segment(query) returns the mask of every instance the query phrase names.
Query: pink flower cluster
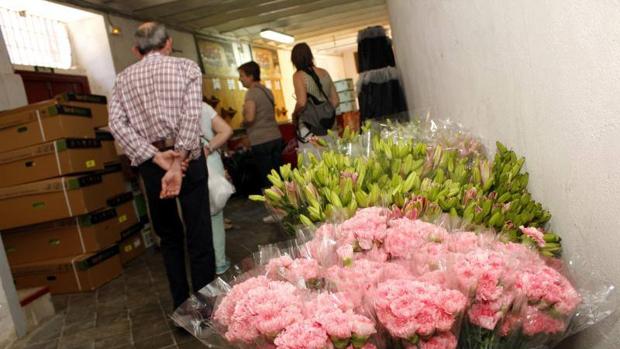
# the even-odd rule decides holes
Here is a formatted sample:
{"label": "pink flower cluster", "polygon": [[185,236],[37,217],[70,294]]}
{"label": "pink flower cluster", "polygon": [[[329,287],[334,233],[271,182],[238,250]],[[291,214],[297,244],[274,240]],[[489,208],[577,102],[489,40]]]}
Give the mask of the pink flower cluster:
{"label": "pink flower cluster", "polygon": [[416,343],[421,337],[428,338],[435,335],[444,335],[454,337],[450,331],[454,326],[458,316],[466,308],[467,298],[460,291],[446,289],[434,284],[411,280],[397,279],[383,282],[379,284],[373,298],[375,311],[379,320],[392,336],[407,340],[412,343]]}
{"label": "pink flower cluster", "polygon": [[570,315],[581,302],[581,297],[567,278],[556,270],[541,263],[532,263],[520,269],[516,276],[515,289],[520,294],[524,294],[527,300],[526,309],[522,312],[523,330],[525,334],[530,335],[541,333],[553,334],[563,332],[566,327],[565,319]]}
{"label": "pink flower cluster", "polygon": [[260,276],[245,281],[234,286],[229,294],[225,296],[214,313],[214,320],[223,327],[223,332],[227,340],[234,343],[252,344],[266,348],[284,349],[288,348],[303,349],[319,349],[334,348],[334,342],[346,346],[355,344],[356,348],[377,349],[368,342],[370,336],[376,333],[375,324],[371,319],[353,311],[353,307],[341,294],[319,293],[303,295],[300,289],[289,283],[270,280],[266,277]]}
{"label": "pink flower cluster", "polygon": [[[550,263],[526,245],[500,242],[491,234],[467,232],[449,232],[441,226],[392,214],[385,208],[360,209],[355,216],[341,224],[324,224],[316,231],[313,239],[306,244],[304,251],[310,251],[311,258],[293,258],[286,256],[273,259],[265,266],[266,276],[251,278],[235,286],[216,308],[214,318],[229,341],[274,349],[375,349],[375,344],[381,346],[381,337],[399,340],[405,348],[428,349],[456,349],[461,314],[470,325],[504,335],[519,333],[529,336],[557,334],[565,331],[568,322],[582,298],[561,271],[562,265],[556,261]],[[544,238],[538,229],[523,231],[537,244]],[[322,282],[308,286],[318,278]],[[324,288],[321,292],[310,291]]]}
{"label": "pink flower cluster", "polygon": [[217,308],[214,315],[215,320],[226,327],[225,338],[232,342],[238,341],[245,343],[251,343],[262,337],[274,337],[288,326],[298,321],[303,315],[304,310],[297,288],[290,283],[270,280],[265,277],[257,277],[248,280],[234,287]]}
{"label": "pink flower cluster", "polygon": [[317,260],[308,258],[300,258],[292,259],[290,256],[286,255],[281,257],[272,259],[269,262],[266,267],[267,273],[272,277],[278,275],[282,277],[286,280],[296,285],[307,282],[311,282],[321,278],[321,269]]}
{"label": "pink flower cluster", "polygon": [[514,297],[513,293],[504,289],[510,282],[507,274],[508,270],[504,256],[495,251],[477,248],[465,253],[458,255],[454,267],[455,274],[460,289],[473,297],[468,312],[468,319],[473,324],[492,331],[504,316],[506,309],[511,305]]}

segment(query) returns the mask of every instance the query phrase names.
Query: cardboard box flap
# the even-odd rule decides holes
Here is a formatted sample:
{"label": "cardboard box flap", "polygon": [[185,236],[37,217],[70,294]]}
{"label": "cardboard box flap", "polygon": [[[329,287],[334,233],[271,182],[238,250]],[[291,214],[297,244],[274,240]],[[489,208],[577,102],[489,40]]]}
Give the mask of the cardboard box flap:
{"label": "cardboard box flap", "polygon": [[42,273],[64,272],[73,270],[78,271],[86,270],[118,254],[119,250],[118,245],[113,245],[113,246],[93,254],[85,254],[76,256],[47,260],[18,265],[12,265],[11,269],[15,277],[31,274]]}
{"label": "cardboard box flap", "polygon": [[71,102],[93,103],[98,104],[107,104],[107,97],[102,95],[86,94],[78,94],[71,92],[67,92],[62,94],[61,94],[56,97],[59,101],[64,102],[64,101]]}
{"label": "cardboard box flap", "polygon": [[68,138],[20,149],[4,153],[0,153],[0,164],[3,164],[49,154],[53,154],[56,152],[61,152],[70,149],[78,149],[101,148],[101,142],[96,139],[86,139]]}
{"label": "cardboard box flap", "polygon": [[61,177],[37,182],[8,187],[4,188],[0,188],[0,200],[29,195],[56,192],[61,192],[67,190],[73,190],[101,183],[102,182],[102,178],[100,174],[88,174],[90,175]]}
{"label": "cardboard box flap", "polygon": [[143,229],[144,225],[143,223],[138,223],[134,225],[122,232],[121,233],[121,238],[120,240],[122,241],[135,234]]}
{"label": "cardboard box flap", "polygon": [[114,141],[114,137],[113,137],[112,133],[106,131],[102,131],[98,130],[100,131],[96,131],[96,137],[98,140],[105,141]]}
{"label": "cardboard box flap", "polygon": [[133,193],[131,192],[127,192],[113,197],[107,200],[107,204],[108,206],[115,207],[127,202],[133,200]]}

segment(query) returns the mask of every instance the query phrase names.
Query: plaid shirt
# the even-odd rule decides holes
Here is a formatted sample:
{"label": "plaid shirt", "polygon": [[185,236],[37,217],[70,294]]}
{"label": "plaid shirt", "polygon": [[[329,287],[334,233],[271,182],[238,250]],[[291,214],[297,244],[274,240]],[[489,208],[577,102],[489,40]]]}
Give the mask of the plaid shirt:
{"label": "plaid shirt", "polygon": [[156,52],[148,55],[119,74],[116,79],[109,108],[109,126],[114,136],[131,160],[132,166],[137,166],[153,157],[159,151],[151,143],[165,139],[174,139],[174,149],[190,151],[190,159],[198,159],[200,152],[200,121],[202,97],[202,75],[198,65],[191,60],[166,56]]}

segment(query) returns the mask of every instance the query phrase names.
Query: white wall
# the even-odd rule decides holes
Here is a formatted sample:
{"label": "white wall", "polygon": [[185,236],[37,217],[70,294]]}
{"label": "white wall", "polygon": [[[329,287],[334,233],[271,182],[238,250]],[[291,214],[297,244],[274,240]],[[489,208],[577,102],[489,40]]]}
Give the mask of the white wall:
{"label": "white wall", "polygon": [[354,54],[357,52],[357,47],[354,47],[342,52],[343,62],[344,69],[346,78],[352,78],[355,87],[359,78],[359,74],[356,67],[355,58]]}
{"label": "white wall", "polygon": [[[280,49],[277,51],[282,77],[282,86],[286,107],[289,112],[289,116],[293,112],[296,101],[294,97],[294,89],[292,77],[296,70],[291,61],[291,50]],[[346,73],[343,57],[339,55],[326,55],[314,54],[314,62],[316,66],[327,70],[334,81],[350,77]]]}
{"label": "white wall", "polygon": [[75,65],[85,72],[89,82],[91,93],[110,96],[116,74],[109,43],[107,37],[107,29],[104,19],[101,15],[93,15],[92,17],[77,21],[67,23],[67,27],[70,35],[72,47],[74,54]]}
{"label": "white wall", "polygon": [[[131,19],[110,15],[110,19],[113,24],[121,28],[121,35],[109,35],[109,42],[116,71],[118,74],[124,69],[138,60],[131,51],[133,44],[133,35],[135,31],[142,22]],[[173,40],[173,48],[182,52],[173,53],[173,56],[184,57],[198,62],[198,56],[193,35],[185,32],[180,32],[175,30],[167,29]]]}
{"label": "white wall", "polygon": [[[18,301],[12,276],[9,269],[4,247],[0,237],[0,348],[6,348],[16,337],[16,327],[20,335],[24,335],[25,327],[24,316]],[[0,33],[0,111],[17,107],[27,104],[27,99],[23,84],[20,75],[14,74],[5,43],[1,31]]]}
{"label": "white wall", "polygon": [[[599,272],[620,286],[618,239],[620,228],[620,136],[620,28],[617,15],[620,8],[617,1],[541,0],[504,1],[486,0],[458,0],[448,1],[426,0],[387,0],[398,64],[403,76],[409,104],[417,109],[429,107],[436,118],[456,118],[485,139],[489,145],[498,139],[527,157],[527,169],[530,173],[530,188],[535,198],[543,202],[553,214],[552,227],[563,236],[567,257],[571,258],[579,254],[591,264],[591,268],[581,267],[577,272],[583,277]],[[561,348],[620,349],[620,327],[616,317],[568,341]]]}

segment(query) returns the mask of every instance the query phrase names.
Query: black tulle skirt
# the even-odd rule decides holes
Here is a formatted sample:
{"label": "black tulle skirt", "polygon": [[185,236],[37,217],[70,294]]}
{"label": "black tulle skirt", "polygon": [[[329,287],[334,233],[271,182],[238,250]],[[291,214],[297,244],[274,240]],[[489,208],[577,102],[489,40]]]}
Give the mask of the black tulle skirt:
{"label": "black tulle skirt", "polygon": [[403,112],[407,111],[407,106],[404,94],[399,81],[397,80],[391,80],[383,83],[369,83],[361,86],[361,90],[358,96],[360,107],[360,118],[362,122],[368,119],[379,119],[394,118],[401,119]]}

